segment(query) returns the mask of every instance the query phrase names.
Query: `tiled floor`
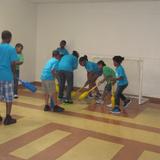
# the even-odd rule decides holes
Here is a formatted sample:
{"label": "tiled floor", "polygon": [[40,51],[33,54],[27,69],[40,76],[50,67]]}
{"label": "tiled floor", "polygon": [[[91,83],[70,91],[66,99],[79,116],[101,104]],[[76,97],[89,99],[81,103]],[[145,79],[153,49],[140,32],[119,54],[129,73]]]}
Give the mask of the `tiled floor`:
{"label": "tiled floor", "polygon": [[[118,116],[110,114],[109,110],[106,106],[95,105],[93,100],[89,105],[86,101],[76,103],[72,105],[63,105],[66,111],[63,113],[59,113],[43,112],[43,97],[41,92],[39,90],[36,94],[32,94],[25,90],[21,90],[21,95],[19,99],[14,102],[13,110],[14,116],[16,116],[18,120],[17,124],[10,126],[4,126],[0,123],[0,160],[79,160],[160,160],[160,105],[158,104],[147,103],[141,106],[138,105],[135,99],[128,109]],[[5,105],[0,102],[0,113],[5,113]]]}

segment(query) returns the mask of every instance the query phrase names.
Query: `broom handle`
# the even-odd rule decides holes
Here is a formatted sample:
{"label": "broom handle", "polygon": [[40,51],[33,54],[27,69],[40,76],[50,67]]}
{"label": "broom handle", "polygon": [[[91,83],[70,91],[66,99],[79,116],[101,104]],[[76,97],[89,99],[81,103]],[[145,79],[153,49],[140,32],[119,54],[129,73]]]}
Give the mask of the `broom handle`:
{"label": "broom handle", "polygon": [[88,93],[89,93],[95,89],[96,87],[97,89],[97,85],[95,86],[88,91]]}
{"label": "broom handle", "polygon": [[115,94],[115,87],[112,83],[112,96],[116,95]]}

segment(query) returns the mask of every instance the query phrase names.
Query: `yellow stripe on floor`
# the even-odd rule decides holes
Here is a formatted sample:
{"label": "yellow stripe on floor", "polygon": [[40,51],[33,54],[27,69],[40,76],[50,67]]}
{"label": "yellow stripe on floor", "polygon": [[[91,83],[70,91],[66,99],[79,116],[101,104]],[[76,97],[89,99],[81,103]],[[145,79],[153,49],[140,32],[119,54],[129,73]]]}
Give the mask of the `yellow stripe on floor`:
{"label": "yellow stripe on floor", "polygon": [[156,153],[148,151],[144,151],[138,159],[139,160],[160,160],[160,154],[158,153]]}
{"label": "yellow stripe on floor", "polygon": [[105,141],[94,138],[92,138],[88,137],[73,148],[69,151],[63,155],[59,158],[56,160],[83,160],[85,156],[85,160],[111,160],[116,153],[124,146],[122,145],[121,145]]}
{"label": "yellow stripe on floor", "polygon": [[56,130],[56,131],[50,133],[26,145],[10,153],[10,154],[23,159],[28,159],[42,151],[46,149],[50,146],[54,144],[70,134],[69,132],[65,132],[60,130]]}

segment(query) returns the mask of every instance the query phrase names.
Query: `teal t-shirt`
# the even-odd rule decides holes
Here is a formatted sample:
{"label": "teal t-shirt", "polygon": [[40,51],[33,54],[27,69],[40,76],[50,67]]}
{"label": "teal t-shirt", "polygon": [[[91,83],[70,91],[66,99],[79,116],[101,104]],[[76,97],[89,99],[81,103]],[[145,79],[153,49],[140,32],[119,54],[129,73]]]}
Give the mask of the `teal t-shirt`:
{"label": "teal t-shirt", "polygon": [[69,53],[67,49],[65,48],[57,48],[57,51],[59,51],[60,55],[64,55],[62,56],[67,55],[69,54]]}
{"label": "teal t-shirt", "polygon": [[13,79],[13,74],[12,70],[11,63],[17,61],[17,56],[16,49],[9,44],[7,43],[1,43],[0,46],[0,81],[12,81]]}
{"label": "teal t-shirt", "polygon": [[78,65],[78,60],[75,56],[71,55],[66,55],[62,57],[58,65],[58,70],[60,70],[72,72],[76,69],[77,69]]}
{"label": "teal t-shirt", "polygon": [[123,66],[119,65],[116,69],[116,76],[117,78],[122,77],[123,79],[122,80],[118,80],[117,83],[118,87],[119,86],[127,85],[128,84],[128,80],[124,69]]}
{"label": "teal t-shirt", "polygon": [[87,71],[88,72],[92,72],[99,75],[103,73],[102,72],[98,67],[97,63],[89,61],[87,61],[85,65],[85,67]]}
{"label": "teal t-shirt", "polygon": [[57,70],[58,65],[59,61],[55,58],[51,58],[45,65],[42,71],[40,79],[43,80],[54,80],[55,78],[52,73],[52,70]]}

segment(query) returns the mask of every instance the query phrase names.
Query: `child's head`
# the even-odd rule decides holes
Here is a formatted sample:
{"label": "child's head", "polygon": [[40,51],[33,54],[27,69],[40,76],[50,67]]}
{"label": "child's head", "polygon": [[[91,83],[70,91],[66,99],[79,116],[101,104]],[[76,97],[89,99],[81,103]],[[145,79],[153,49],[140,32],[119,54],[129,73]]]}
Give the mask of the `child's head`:
{"label": "child's head", "polygon": [[23,49],[23,45],[21,43],[17,43],[15,47],[16,48],[16,52],[20,54],[21,54]]}
{"label": "child's head", "polygon": [[1,35],[2,41],[5,43],[10,43],[12,38],[12,33],[9,31],[3,31]]}
{"label": "child's head", "polygon": [[100,69],[101,69],[105,66],[106,66],[105,62],[101,60],[97,62],[99,70]]}
{"label": "child's head", "polygon": [[122,61],[123,63],[124,57],[118,56],[114,56],[113,59],[114,66],[116,67],[120,65],[121,65]]}
{"label": "child's head", "polygon": [[63,48],[65,48],[67,42],[64,40],[63,39],[60,43],[60,47]]}
{"label": "child's head", "polygon": [[79,53],[77,51],[73,51],[72,54],[74,56],[78,59],[79,57]]}
{"label": "child's head", "polygon": [[59,60],[61,59],[61,55],[60,55],[59,51],[55,50],[52,52],[52,57],[53,57]]}
{"label": "child's head", "polygon": [[85,64],[88,60],[88,59],[87,55],[80,57],[79,62],[79,63],[81,66],[85,66]]}

